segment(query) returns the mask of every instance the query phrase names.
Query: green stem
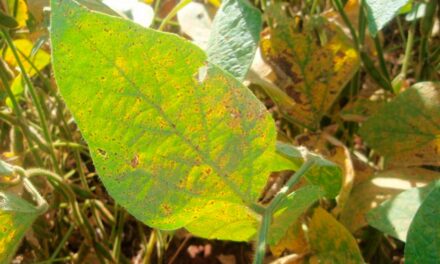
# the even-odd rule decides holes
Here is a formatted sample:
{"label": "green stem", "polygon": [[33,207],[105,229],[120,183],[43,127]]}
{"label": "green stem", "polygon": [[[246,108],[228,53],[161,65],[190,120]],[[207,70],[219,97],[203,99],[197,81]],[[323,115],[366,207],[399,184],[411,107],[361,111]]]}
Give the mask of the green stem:
{"label": "green stem", "polygon": [[280,203],[284,201],[288,194],[288,192],[301,178],[314,164],[316,162],[312,159],[308,159],[300,168],[287,182],[275,196],[270,203],[265,209],[262,214],[262,220],[258,234],[258,238],[256,246],[255,254],[253,264],[262,264],[263,262],[266,251],[266,243],[270,225],[272,220],[272,216],[275,211]]}
{"label": "green stem", "polygon": [[37,209],[38,214],[42,214],[47,211],[47,210],[49,207],[47,202],[36,189],[32,183],[28,178],[24,177],[23,178],[23,182],[24,186],[29,193],[35,198],[37,205],[36,209]]}
{"label": "green stem", "polygon": [[168,23],[172,18],[174,18],[178,11],[180,10],[192,1],[193,0],[182,0],[171,10],[163,20],[158,29],[160,31],[164,30],[163,29]]}
{"label": "green stem", "polygon": [[359,42],[358,37],[355,30],[350,21],[346,13],[340,0],[335,0],[333,1],[335,5],[337,10],[340,14],[343,20],[347,27],[348,27],[353,39],[356,49],[359,50]]}
{"label": "green stem", "polygon": [[258,232],[258,238],[255,251],[255,255],[253,263],[256,264],[261,264],[263,263],[266,252],[266,244],[267,236],[272,218],[272,213],[270,210],[266,210],[264,214],[262,216],[262,220],[259,231]]}
{"label": "green stem", "polygon": [[17,122],[23,134],[28,142],[32,154],[35,161],[39,166],[43,166],[43,163],[38,152],[36,148],[34,148],[34,143],[31,134],[32,134],[29,130],[28,126],[22,124],[22,121],[25,120],[23,112],[14,95],[10,87],[5,67],[1,61],[0,63],[0,78],[2,82],[4,88],[7,94],[11,101],[13,110],[18,118]]}
{"label": "green stem", "polygon": [[416,27],[416,20],[414,20],[411,24],[409,30],[408,29],[408,34],[404,57],[401,71],[402,79],[404,80],[406,79],[410,61],[411,59],[414,42],[415,33]]}
{"label": "green stem", "polygon": [[27,85],[33,101],[37,110],[40,121],[45,139],[49,146],[50,153],[50,157],[54,167],[55,171],[59,174],[61,173],[52,145],[52,140],[51,136],[46,119],[42,104],[40,101],[36,91],[28,74],[27,73],[16,48],[11,37],[10,36],[8,31],[3,28],[1,30],[2,35],[6,41],[13,54],[13,55],[16,60],[26,84]]}

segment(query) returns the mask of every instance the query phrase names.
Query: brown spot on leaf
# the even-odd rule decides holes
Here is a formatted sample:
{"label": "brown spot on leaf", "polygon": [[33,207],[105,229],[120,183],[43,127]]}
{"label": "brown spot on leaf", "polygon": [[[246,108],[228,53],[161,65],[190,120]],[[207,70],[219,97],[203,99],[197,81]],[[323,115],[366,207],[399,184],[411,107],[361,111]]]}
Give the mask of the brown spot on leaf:
{"label": "brown spot on leaf", "polygon": [[130,164],[132,168],[136,168],[139,164],[139,156],[136,154],[131,161]]}

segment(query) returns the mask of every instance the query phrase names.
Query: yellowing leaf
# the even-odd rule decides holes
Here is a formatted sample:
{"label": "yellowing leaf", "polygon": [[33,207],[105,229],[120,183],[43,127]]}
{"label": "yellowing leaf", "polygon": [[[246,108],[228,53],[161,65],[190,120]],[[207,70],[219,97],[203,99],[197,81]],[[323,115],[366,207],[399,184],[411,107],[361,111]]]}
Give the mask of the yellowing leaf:
{"label": "yellowing leaf", "polygon": [[340,263],[355,264],[364,263],[362,256],[356,241],[349,231],[330,214],[321,208],[314,209],[315,210],[309,226],[309,240],[312,251],[314,251],[320,263],[329,264]]}
{"label": "yellowing leaf", "polygon": [[440,165],[440,84],[429,82],[423,82],[412,86],[385,105],[365,122],[361,128],[360,133],[369,145],[383,155],[388,158],[388,163],[396,165],[410,166],[423,165]]}
{"label": "yellowing leaf", "polygon": [[38,215],[36,208],[19,197],[11,193],[4,192],[0,192],[0,263],[10,263],[25,233]]}
{"label": "yellowing leaf", "polygon": [[301,221],[296,221],[287,231],[285,235],[281,238],[277,244],[269,246],[271,251],[274,256],[279,257],[286,251],[293,253],[299,254],[307,252],[309,248],[304,232],[301,226]]}
{"label": "yellowing leaf", "polygon": [[[296,23],[284,13],[279,5],[274,5],[268,12],[272,25],[263,38],[261,43],[263,55],[270,65],[279,73],[288,77],[288,83],[285,87],[286,93],[293,98],[296,104],[285,110],[293,122],[309,128],[316,129],[320,120],[331,106],[345,85],[357,70],[359,63],[359,57],[350,40],[337,25],[328,22],[323,18],[303,21],[303,25]],[[319,32],[320,38],[316,37],[315,27]]]}
{"label": "yellowing leaf", "polygon": [[[34,45],[32,42],[26,39],[18,39],[13,41],[19,53],[20,58],[29,76],[34,76],[37,72],[28,61],[28,58],[32,63],[36,69],[41,70],[45,67],[50,63],[50,55],[42,49],[38,50],[34,56],[30,57]],[[4,60],[12,67],[18,69],[17,62],[10,48],[5,51]]]}
{"label": "yellowing leaf", "polygon": [[[207,56],[202,50],[191,43],[175,35],[144,28],[129,21],[90,11],[72,1],[61,1],[53,0],[51,36],[54,71],[59,89],[68,107],[72,112],[84,138],[88,142],[95,166],[102,181],[112,197],[138,219],[151,226],[167,230],[186,227],[199,236],[221,236],[210,223],[211,212],[222,213],[220,220],[226,223],[234,221],[239,215],[244,216],[244,222],[252,228],[252,219],[259,220],[245,207],[258,200],[269,174],[274,168],[276,131],[274,122],[262,103],[241,83],[215,65],[207,63]],[[248,232],[237,223],[233,232],[221,234],[223,239],[247,240]],[[202,229],[191,224],[198,219],[206,222]]]}
{"label": "yellowing leaf", "polygon": [[26,26],[26,21],[27,21],[29,17],[27,4],[25,0],[8,0],[8,5],[10,13],[11,14],[13,14],[17,22],[19,27],[23,27]]}

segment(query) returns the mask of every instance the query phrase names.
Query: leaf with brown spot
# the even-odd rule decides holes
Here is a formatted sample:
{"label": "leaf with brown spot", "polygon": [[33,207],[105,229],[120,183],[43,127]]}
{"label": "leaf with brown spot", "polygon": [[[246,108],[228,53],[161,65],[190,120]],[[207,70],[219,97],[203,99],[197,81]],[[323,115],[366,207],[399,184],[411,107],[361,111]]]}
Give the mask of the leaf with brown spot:
{"label": "leaf with brown spot", "polygon": [[[288,83],[285,87],[286,91],[294,100],[297,104],[287,109],[280,109],[290,116],[293,122],[308,128],[316,129],[321,119],[332,105],[345,85],[356,72],[359,65],[359,57],[350,40],[337,25],[328,22],[323,18],[317,18],[303,21],[301,27],[284,13],[279,4],[274,4],[268,11],[271,26],[264,34],[261,45],[263,54],[267,62],[279,73],[288,77]],[[316,37],[315,26],[325,37],[325,41]]]}
{"label": "leaf with brown spot", "polygon": [[337,263],[358,264],[364,262],[356,241],[349,231],[330,214],[326,211],[318,207],[315,210],[310,223],[308,235],[311,248],[316,255],[320,263],[330,264]]}

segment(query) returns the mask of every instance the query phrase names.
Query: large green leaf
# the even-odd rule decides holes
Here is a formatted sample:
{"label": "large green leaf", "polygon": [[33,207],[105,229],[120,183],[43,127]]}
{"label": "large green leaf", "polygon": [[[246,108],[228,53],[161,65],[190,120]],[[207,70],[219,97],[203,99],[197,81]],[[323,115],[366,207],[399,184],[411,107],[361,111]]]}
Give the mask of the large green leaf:
{"label": "large green leaf", "polygon": [[439,83],[423,82],[412,86],[385,105],[365,122],[361,128],[360,133],[370,146],[388,158],[388,162],[406,166],[417,165],[440,165],[440,87]]}
{"label": "large green leaf", "polygon": [[[273,120],[264,107],[249,90],[238,81],[215,65],[207,64],[207,57],[203,51],[189,42],[175,35],[144,28],[125,20],[89,11],[73,1],[54,1],[52,3],[52,18],[51,33],[55,76],[61,92],[90,148],[94,163],[101,179],[112,197],[132,214],[149,225],[163,229],[174,229],[184,226],[213,211],[221,212],[225,218],[233,219],[237,213],[235,207],[256,201],[270,171],[274,170],[273,164],[276,131]],[[204,236],[211,232],[208,225],[199,235]]]}
{"label": "large green leaf", "polygon": [[25,233],[30,227],[38,215],[38,211],[35,207],[19,197],[11,193],[0,191],[0,263],[10,263]]}
{"label": "large green leaf", "polygon": [[333,217],[333,216],[323,209],[318,207],[314,212],[309,227],[309,240],[311,248],[318,258],[319,263],[364,263],[362,256],[355,239],[347,229]]}
{"label": "large green leaf", "polygon": [[260,37],[260,33],[262,25],[262,21],[261,14],[259,10],[251,6],[247,0],[225,0],[217,12],[213,22],[211,34],[208,43],[207,53],[210,62],[218,65],[232,74],[239,80],[243,80],[253,60]]}
{"label": "large green leaf", "polygon": [[366,5],[368,21],[368,26],[370,33],[374,36],[391,20],[399,13],[399,10],[407,4],[409,0],[366,0]]}
{"label": "large green leaf", "polygon": [[413,221],[410,226],[407,238],[407,243],[405,247],[405,263],[411,264],[416,263],[437,263],[440,259],[440,217],[439,219],[440,211],[440,206],[439,202],[440,198],[440,181],[437,181],[434,187],[420,207],[415,216]]}
{"label": "large green leaf", "polygon": [[429,193],[430,193],[434,186],[432,185],[428,185],[420,188],[415,188],[405,191],[386,201],[379,206],[370,211],[367,215],[367,220],[369,224],[383,232],[399,239],[405,242],[407,237],[408,230],[413,219],[417,211]]}

